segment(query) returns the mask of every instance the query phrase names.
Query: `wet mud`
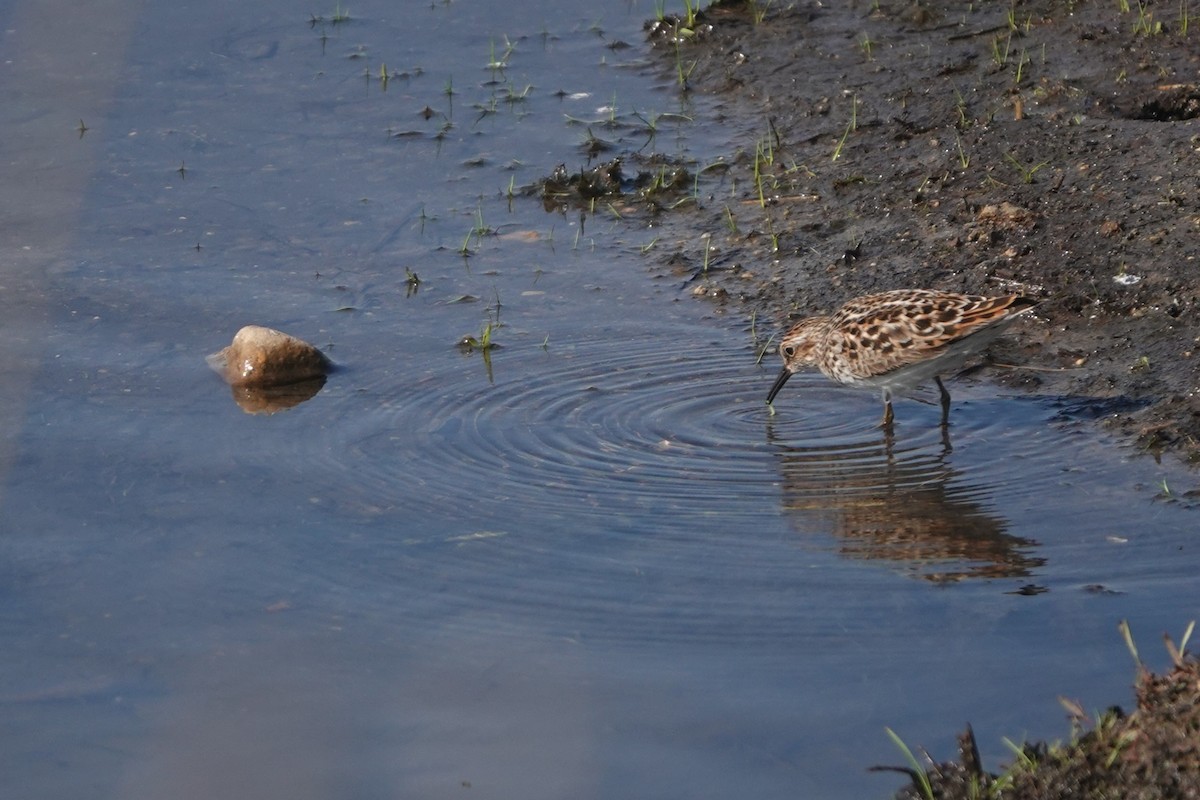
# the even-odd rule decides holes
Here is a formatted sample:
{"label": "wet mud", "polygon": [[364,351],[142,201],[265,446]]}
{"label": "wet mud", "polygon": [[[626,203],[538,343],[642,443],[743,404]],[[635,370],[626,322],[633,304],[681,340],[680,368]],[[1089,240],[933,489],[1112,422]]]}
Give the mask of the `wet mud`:
{"label": "wet mud", "polygon": [[794,317],[826,312],[853,296],[895,288],[924,287],[980,294],[1024,293],[1043,301],[992,353],[994,362],[1023,368],[993,370],[993,380],[1033,392],[1070,397],[1073,418],[1102,420],[1142,447],[1200,462],[1200,259],[1200,30],[1178,4],[1059,3],[769,3],[717,2],[695,18],[650,21],[647,35],[684,91],[716,99],[718,124],[729,127],[739,145],[719,170],[699,168],[710,179],[694,203],[678,203],[657,216],[659,266],[694,283],[693,294],[757,316],[757,330],[778,332]]}

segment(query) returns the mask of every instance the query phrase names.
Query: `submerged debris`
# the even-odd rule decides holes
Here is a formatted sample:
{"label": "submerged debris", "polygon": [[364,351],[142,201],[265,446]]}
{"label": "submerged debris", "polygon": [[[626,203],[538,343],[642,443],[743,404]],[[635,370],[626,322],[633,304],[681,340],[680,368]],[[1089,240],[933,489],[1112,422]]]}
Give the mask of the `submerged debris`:
{"label": "submerged debris", "polygon": [[572,207],[593,209],[598,200],[614,201],[619,199],[642,204],[652,211],[674,207],[691,200],[695,189],[695,176],[685,165],[660,156],[642,159],[642,168],[631,178],[626,176],[622,159],[617,158],[575,173],[569,173],[565,165],[560,164],[548,177],[538,182],[535,187],[541,194],[547,211],[562,211]]}

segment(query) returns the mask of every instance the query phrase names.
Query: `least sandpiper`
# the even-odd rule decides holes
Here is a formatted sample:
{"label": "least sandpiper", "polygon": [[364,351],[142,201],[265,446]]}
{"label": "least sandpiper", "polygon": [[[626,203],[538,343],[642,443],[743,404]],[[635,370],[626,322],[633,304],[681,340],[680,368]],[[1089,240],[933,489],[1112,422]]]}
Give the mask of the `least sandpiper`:
{"label": "least sandpiper", "polygon": [[785,366],[767,395],[768,406],[794,372],[813,365],[829,378],[844,385],[881,388],[885,414],[880,427],[890,428],[893,421],[891,391],[908,390],[933,378],[940,392],[943,427],[948,421],[950,397],[939,376],[957,370],[967,359],[983,350],[1018,315],[1036,305],[1036,301],[1019,295],[988,297],[911,288],[853,298],[832,314],[802,319],[785,334],[779,348]]}

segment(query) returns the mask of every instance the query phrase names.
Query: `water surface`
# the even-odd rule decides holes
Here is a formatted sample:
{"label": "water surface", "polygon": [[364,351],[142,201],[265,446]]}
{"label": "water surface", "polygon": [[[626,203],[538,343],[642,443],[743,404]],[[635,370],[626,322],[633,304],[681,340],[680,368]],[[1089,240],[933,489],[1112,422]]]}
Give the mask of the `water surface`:
{"label": "water surface", "polygon": [[[984,382],[958,381],[949,437],[937,430],[937,405],[904,399],[894,439],[874,429],[879,400],[806,377],[791,381],[771,418],[762,403],[777,366],[756,364],[756,342],[740,313],[692,300],[683,278],[650,276],[642,252],[658,234],[607,209],[551,214],[517,190],[563,163],[579,169],[589,126],[635,163],[639,150],[707,163],[729,148],[702,98],[684,97],[640,36],[651,5],[611,1],[567,11],[559,4],[356,4],[335,24],[335,6],[300,13],[286,4],[172,6],[114,2],[90,12],[5,7],[4,200],[3,511],[0,523],[1,772],[7,793],[23,797],[808,797],[886,796],[899,782],[866,766],[900,761],[882,728],[948,756],[957,726],[972,720],[991,765],[1007,755],[999,737],[1066,735],[1060,693],[1096,708],[1126,701],[1133,668],[1115,629],[1127,617],[1154,664],[1157,636],[1196,615],[1191,512],[1175,498],[1188,479],[1097,436],[1078,399],[1009,396]],[[203,361],[247,322],[279,327],[323,347],[340,367],[314,399],[274,415],[247,415]],[[500,345],[487,360],[454,344],[492,322]],[[653,140],[639,120],[663,119]]]}

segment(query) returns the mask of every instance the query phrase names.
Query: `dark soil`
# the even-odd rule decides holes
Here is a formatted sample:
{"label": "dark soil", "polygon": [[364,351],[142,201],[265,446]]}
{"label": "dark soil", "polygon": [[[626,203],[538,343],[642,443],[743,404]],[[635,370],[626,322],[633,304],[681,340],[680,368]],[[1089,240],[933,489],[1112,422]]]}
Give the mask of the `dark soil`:
{"label": "dark soil", "polygon": [[1110,798],[1124,800],[1197,800],[1200,796],[1200,663],[1193,657],[1176,657],[1174,667],[1163,676],[1140,669],[1135,686],[1137,707],[1130,714],[1112,707],[1092,725],[1089,716],[1069,700],[1063,703],[1070,708],[1075,730],[1069,745],[1029,744],[1002,776],[983,771],[970,727],[959,737],[959,760],[930,765],[924,774],[928,792],[919,774],[907,768],[897,770],[909,774],[913,782],[896,794],[897,800],[923,800],[931,795],[942,800],[965,800],[982,797],[997,800],[1065,800]]}
{"label": "dark soil", "polygon": [[1153,2],[1122,13],[1118,0],[955,3],[735,1],[710,5],[690,27],[677,19],[653,24],[648,34],[685,91],[716,99],[719,123],[741,142],[725,164],[701,170],[703,195],[657,215],[661,263],[695,278],[695,294],[757,313],[757,330],[779,330],[793,317],[828,311],[854,295],[895,288],[934,288],[980,294],[1022,293],[1043,299],[1033,315],[1016,325],[995,360],[1033,368],[996,371],[997,380],[1043,394],[1072,397],[1079,414],[1102,419],[1145,448],[1200,460],[1200,21],[1184,20],[1176,2]]}

